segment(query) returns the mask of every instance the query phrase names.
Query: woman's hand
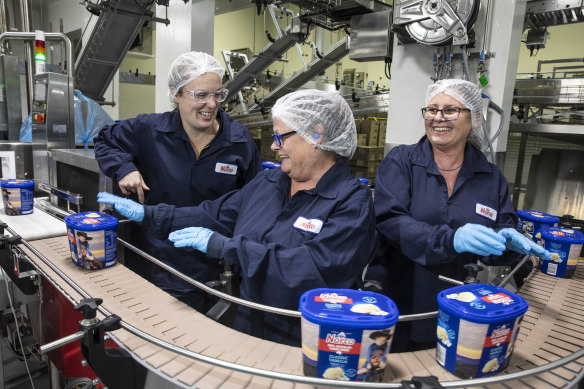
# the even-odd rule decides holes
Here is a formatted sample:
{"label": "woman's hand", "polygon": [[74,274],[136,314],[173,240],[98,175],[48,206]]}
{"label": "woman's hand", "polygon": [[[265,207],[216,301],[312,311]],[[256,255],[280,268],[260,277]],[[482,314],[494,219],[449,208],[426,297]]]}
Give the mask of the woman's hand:
{"label": "woman's hand", "polygon": [[128,195],[131,193],[137,193],[140,203],[144,203],[144,190],[150,190],[148,186],[145,183],[140,173],[136,170],[131,172],[126,175],[118,182],[120,189],[124,195]]}
{"label": "woman's hand", "polygon": [[207,253],[207,248],[209,240],[214,231],[206,228],[200,227],[189,227],[183,229],[172,232],[169,236],[168,239],[173,242],[175,247],[191,247],[195,249],[204,253]]}
{"label": "woman's hand", "polygon": [[141,222],[144,218],[144,206],[132,200],[123,198],[106,192],[99,192],[97,198],[98,203],[112,204],[118,213],[129,219],[137,222]]}
{"label": "woman's hand", "polygon": [[522,254],[536,256],[548,260],[551,258],[551,254],[546,250],[542,247],[512,228],[504,228],[497,233],[506,239],[506,247],[511,250],[515,251]]}
{"label": "woman's hand", "polygon": [[504,237],[498,234],[491,228],[482,225],[468,223],[457,229],[454,236],[454,248],[458,253],[467,252],[483,256],[496,255],[501,255],[506,248],[505,243],[506,241]]}

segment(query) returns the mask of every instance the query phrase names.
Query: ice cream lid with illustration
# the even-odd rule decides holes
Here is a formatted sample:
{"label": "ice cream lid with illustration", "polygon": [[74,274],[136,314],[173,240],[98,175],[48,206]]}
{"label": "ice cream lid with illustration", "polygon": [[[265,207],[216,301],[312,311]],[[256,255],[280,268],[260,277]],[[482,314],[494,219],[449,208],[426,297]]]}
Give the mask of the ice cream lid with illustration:
{"label": "ice cream lid with illustration", "polygon": [[557,242],[575,244],[580,244],[584,243],[584,234],[579,231],[566,228],[558,227],[543,227],[540,232],[543,239],[546,240],[551,240]]}
{"label": "ice cream lid with illustration", "polygon": [[342,326],[351,328],[384,329],[391,327],[398,321],[399,312],[394,302],[386,296],[373,292],[348,289],[336,289],[320,288],[307,291],[300,297],[299,309],[304,317],[314,323],[320,324]]}
{"label": "ice cream lid with illustration", "polygon": [[91,212],[85,212],[69,215],[64,218],[65,222],[69,227],[84,231],[95,231],[108,229],[116,227],[119,223],[118,219],[110,215],[100,212],[89,211]]}
{"label": "ice cream lid with illustration", "polygon": [[466,319],[479,323],[488,323],[495,322],[516,317],[526,312],[528,308],[528,303],[522,297],[503,288],[498,286],[475,283],[473,284],[461,285],[441,291],[438,295],[437,298],[440,309],[460,317]]}

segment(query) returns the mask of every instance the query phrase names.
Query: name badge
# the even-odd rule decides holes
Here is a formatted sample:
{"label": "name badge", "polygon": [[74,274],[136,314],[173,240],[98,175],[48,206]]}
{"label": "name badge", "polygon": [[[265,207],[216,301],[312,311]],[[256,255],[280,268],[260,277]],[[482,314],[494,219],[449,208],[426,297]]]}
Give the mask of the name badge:
{"label": "name badge", "polygon": [[476,213],[491,220],[496,221],[497,215],[497,211],[494,209],[485,205],[478,203],[476,203]]}
{"label": "name badge", "polygon": [[307,219],[303,217],[298,217],[293,226],[298,229],[316,234],[318,234],[321,230],[323,225],[323,221],[318,219]]}
{"label": "name badge", "polygon": [[217,162],[216,164],[215,171],[217,173],[233,175],[237,175],[237,165],[228,164],[224,163]]}

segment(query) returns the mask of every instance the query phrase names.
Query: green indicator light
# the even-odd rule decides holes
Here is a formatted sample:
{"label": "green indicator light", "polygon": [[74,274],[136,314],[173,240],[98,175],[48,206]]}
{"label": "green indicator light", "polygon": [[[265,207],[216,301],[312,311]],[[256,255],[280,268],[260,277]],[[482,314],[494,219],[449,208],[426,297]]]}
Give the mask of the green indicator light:
{"label": "green indicator light", "polygon": [[45,54],[40,53],[36,53],[35,55],[35,59],[37,60],[46,61],[46,57]]}

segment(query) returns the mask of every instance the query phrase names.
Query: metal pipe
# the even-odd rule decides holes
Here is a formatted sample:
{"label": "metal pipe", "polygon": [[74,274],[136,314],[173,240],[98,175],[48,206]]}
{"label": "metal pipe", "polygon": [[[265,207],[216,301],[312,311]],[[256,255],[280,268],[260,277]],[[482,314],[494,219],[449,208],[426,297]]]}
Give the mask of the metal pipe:
{"label": "metal pipe", "polygon": [[[67,62],[67,76],[74,78],[72,43],[68,36],[62,33],[45,33],[45,41],[55,41],[60,40],[65,43],[67,56],[66,58]],[[0,34],[0,47],[5,40],[15,40],[34,41],[35,37],[34,32],[7,32]]]}
{"label": "metal pipe", "polygon": [[118,238],[118,242],[162,268],[192,285],[206,292],[222,299],[255,309],[261,310],[267,312],[288,316],[300,318],[301,315],[299,311],[290,310],[263,305],[229,295],[218,291],[202,283],[192,279],[145,252]]}
{"label": "metal pipe", "polygon": [[[28,111],[30,112],[32,108],[33,96],[33,75],[32,52],[32,48],[30,44],[25,42],[24,47],[24,54],[26,66],[27,97]],[[21,0],[21,16],[22,28],[25,33],[30,33],[31,29],[30,28],[28,6],[28,0]]]}
{"label": "metal pipe", "polygon": [[529,255],[525,255],[522,259],[518,264],[518,265],[513,268],[510,272],[510,273],[505,276],[498,285],[498,286],[503,287],[508,283],[513,275],[532,257]]}
{"label": "metal pipe", "polygon": [[51,351],[61,347],[74,341],[82,339],[84,335],[84,331],[79,331],[75,333],[46,344],[39,347],[39,352],[43,353],[47,353]]}

